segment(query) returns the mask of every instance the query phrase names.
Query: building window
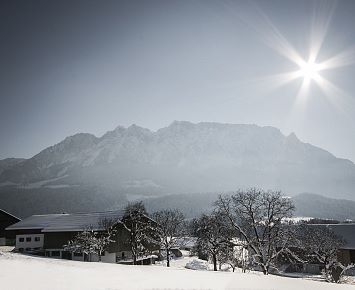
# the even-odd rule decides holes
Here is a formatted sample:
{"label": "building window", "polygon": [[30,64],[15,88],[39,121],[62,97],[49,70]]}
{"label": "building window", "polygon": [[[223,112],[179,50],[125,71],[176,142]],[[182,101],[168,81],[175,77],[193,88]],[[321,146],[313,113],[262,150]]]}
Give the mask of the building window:
{"label": "building window", "polygon": [[23,252],[24,250],[24,248],[19,248],[19,250],[18,248],[19,252]]}
{"label": "building window", "polygon": [[60,255],[60,251],[51,251],[51,256],[54,257],[59,257]]}
{"label": "building window", "polygon": [[39,242],[40,241],[40,237],[36,237],[34,238],[36,242]]}
{"label": "building window", "polygon": [[27,248],[24,250],[28,251],[31,251],[31,248]]}
{"label": "building window", "polygon": [[26,237],[26,242],[31,242],[31,237]]}
{"label": "building window", "polygon": [[24,242],[24,238],[19,238],[19,242]]}

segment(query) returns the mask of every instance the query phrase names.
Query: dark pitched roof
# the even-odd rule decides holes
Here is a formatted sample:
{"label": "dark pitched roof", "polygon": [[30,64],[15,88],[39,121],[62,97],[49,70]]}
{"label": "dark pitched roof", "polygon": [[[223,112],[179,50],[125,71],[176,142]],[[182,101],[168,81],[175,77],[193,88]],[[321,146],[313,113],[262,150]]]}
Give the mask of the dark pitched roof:
{"label": "dark pitched roof", "polygon": [[5,230],[7,227],[20,221],[20,219],[9,213],[4,210],[0,209],[0,237],[6,236],[5,235]]}
{"label": "dark pitched roof", "polygon": [[355,224],[330,224],[332,225],[327,225],[334,233],[345,240],[345,245],[341,248],[346,249],[355,249]]}
{"label": "dark pitched roof", "polygon": [[0,216],[2,215],[6,215],[16,220],[20,221],[21,219],[17,217],[2,209],[0,209]]}
{"label": "dark pitched roof", "polygon": [[340,248],[345,249],[355,249],[355,224],[349,223],[344,223],[340,224],[313,224],[310,226],[325,227],[326,227],[333,231],[337,236],[345,240],[345,245]]}
{"label": "dark pitched roof", "polygon": [[77,231],[81,231],[90,228],[94,230],[103,230],[103,226],[101,222],[106,219],[109,220],[113,220],[117,221],[122,219],[123,215],[123,211],[106,211],[108,212],[85,213],[81,213],[69,214],[65,213],[61,214],[33,215],[13,225],[9,226],[6,230],[14,230],[35,229],[39,229],[43,232],[58,232]]}

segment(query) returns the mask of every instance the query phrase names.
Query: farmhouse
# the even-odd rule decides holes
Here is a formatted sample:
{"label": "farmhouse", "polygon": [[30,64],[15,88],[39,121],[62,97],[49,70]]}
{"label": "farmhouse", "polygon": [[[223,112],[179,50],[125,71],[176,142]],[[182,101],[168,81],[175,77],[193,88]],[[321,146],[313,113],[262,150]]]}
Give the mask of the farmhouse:
{"label": "farmhouse", "polygon": [[0,210],[0,246],[6,245],[10,245],[14,243],[14,239],[16,237],[10,234],[8,236],[5,230],[7,227],[20,221],[20,219],[13,215],[1,209]]}
{"label": "farmhouse", "polygon": [[338,236],[343,239],[344,239],[345,243],[339,250],[338,257],[339,255],[339,260],[346,265],[353,263],[355,263],[355,224],[346,223],[344,224],[334,224],[324,225],[326,226],[330,229]]}
{"label": "farmhouse", "polygon": [[[107,250],[102,254],[101,261],[110,263],[123,262],[129,263],[131,257],[130,248],[126,241],[127,233],[123,226],[119,222],[123,217],[123,211],[106,211],[108,212],[85,213],[67,214],[69,213],[58,214],[36,215],[31,216],[21,221],[6,228],[6,231],[11,233],[16,237],[15,250],[22,252],[44,255],[49,257],[83,261],[98,261],[99,257],[95,254],[88,255],[78,252],[75,253],[64,250],[64,246],[80,232],[90,229],[96,232],[105,231],[104,221],[112,221],[116,222],[117,232]],[[142,257],[145,263],[150,262]]]}
{"label": "farmhouse", "polygon": [[196,247],[197,243],[197,237],[191,237],[185,236],[187,237],[183,237],[176,240],[176,244],[177,246],[180,250],[191,251]]}
{"label": "farmhouse", "polygon": [[[339,248],[337,253],[338,261],[344,265],[355,264],[355,224],[347,223],[342,223],[340,224],[313,224],[310,226],[321,227],[326,227],[332,231],[335,235],[344,241],[344,244]],[[305,263],[307,264],[297,263],[289,266],[286,270],[288,272],[303,272],[317,274],[321,273],[323,266],[315,261],[314,263]]]}

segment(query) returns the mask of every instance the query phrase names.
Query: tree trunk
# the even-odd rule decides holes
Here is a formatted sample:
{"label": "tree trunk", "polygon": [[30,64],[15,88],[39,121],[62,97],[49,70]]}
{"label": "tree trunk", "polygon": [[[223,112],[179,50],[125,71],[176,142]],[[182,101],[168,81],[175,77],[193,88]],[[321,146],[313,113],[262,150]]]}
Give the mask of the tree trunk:
{"label": "tree trunk", "polygon": [[169,250],[167,247],[166,252],[167,258],[166,256],[167,262],[167,267],[170,267],[170,259],[169,254]]}
{"label": "tree trunk", "polygon": [[341,277],[342,271],[341,267],[337,266],[336,266],[332,268],[330,272],[331,272],[332,277],[335,283],[338,283],[339,282]]}
{"label": "tree trunk", "polygon": [[215,254],[213,254],[212,257],[213,259],[214,271],[217,271],[217,259]]}
{"label": "tree trunk", "polygon": [[137,265],[137,258],[135,254],[133,256],[133,265]]}

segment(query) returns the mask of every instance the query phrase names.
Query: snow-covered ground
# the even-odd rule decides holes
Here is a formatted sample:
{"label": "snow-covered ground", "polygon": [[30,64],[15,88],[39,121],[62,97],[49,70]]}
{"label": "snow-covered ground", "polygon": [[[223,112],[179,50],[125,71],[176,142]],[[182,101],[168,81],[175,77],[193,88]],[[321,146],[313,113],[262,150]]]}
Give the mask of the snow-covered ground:
{"label": "snow-covered ground", "polygon": [[269,290],[303,290],[354,289],[355,285],[339,285],[307,280],[299,278],[289,278],[270,275],[265,276],[260,273],[252,272],[247,273],[218,271],[220,272],[191,270],[184,268],[185,263],[196,258],[185,257],[172,261],[172,268],[167,268],[162,265],[146,266],[134,266],[87,262],[79,262],[39,257],[33,257],[0,250],[0,290],[58,290],[105,289],[109,290],[124,289],[122,290],[139,289],[218,289]]}

